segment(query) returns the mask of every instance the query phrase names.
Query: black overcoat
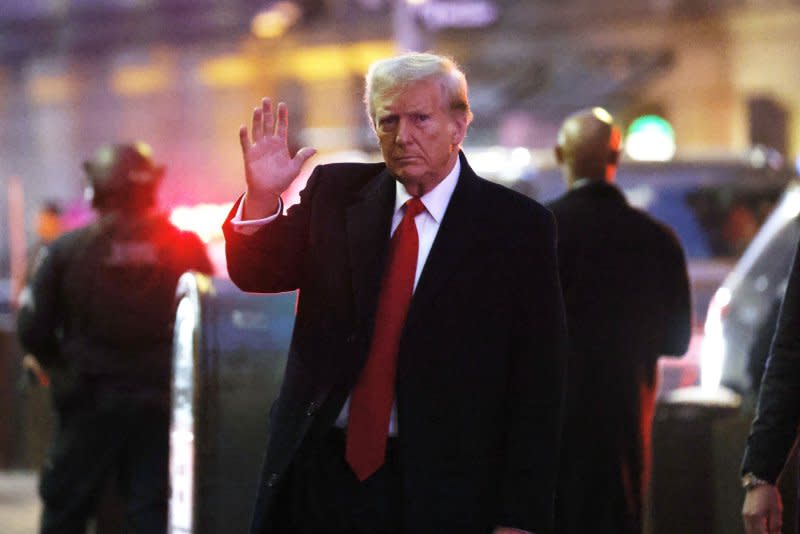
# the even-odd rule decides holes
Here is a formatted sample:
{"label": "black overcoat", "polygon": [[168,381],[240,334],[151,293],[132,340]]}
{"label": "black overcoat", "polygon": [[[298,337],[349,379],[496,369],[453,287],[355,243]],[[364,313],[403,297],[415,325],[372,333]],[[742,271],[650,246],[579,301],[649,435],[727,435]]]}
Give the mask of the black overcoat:
{"label": "black overcoat", "polygon": [[682,249],[672,230],[629,204],[615,185],[593,182],[571,190],[549,206],[555,214],[559,231],[558,255],[569,331],[568,391],[559,497],[559,533],[628,533],[641,531],[641,505],[646,485],[651,423],[654,405],[656,363],[659,355],[681,355],[686,351],[691,335],[691,300],[686,263]]}
{"label": "black overcoat", "polygon": [[[551,532],[563,393],[565,330],[562,300],[557,271],[553,215],[534,201],[476,176],[461,154],[462,171],[412,299],[400,345],[396,389],[399,435],[398,447],[404,486],[403,513],[404,531],[415,534],[451,532],[488,533],[493,525],[515,526],[542,534]],[[316,167],[297,205],[252,236],[237,234],[226,221],[228,267],[232,280],[245,291],[272,292],[300,289],[296,323],[281,392],[270,415],[271,431],[252,526],[253,533],[279,532],[281,507],[273,505],[293,456],[322,407],[333,397],[343,401],[359,376],[369,345],[394,206],[395,182],[383,164],[335,164]]]}

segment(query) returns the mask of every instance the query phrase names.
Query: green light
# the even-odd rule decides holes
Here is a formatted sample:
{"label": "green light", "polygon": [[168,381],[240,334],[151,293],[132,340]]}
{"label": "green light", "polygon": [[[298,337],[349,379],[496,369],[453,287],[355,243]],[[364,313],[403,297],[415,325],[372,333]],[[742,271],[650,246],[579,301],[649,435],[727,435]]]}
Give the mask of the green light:
{"label": "green light", "polygon": [[665,161],[673,158],[676,148],[674,130],[667,120],[657,115],[645,115],[634,120],[628,128],[627,135],[625,142],[626,151],[631,158],[635,160],[658,161]]}
{"label": "green light", "polygon": [[675,139],[674,131],[671,125],[662,117],[655,115],[644,115],[634,120],[630,125],[628,129],[628,135],[644,133],[649,136],[668,137],[673,140]]}

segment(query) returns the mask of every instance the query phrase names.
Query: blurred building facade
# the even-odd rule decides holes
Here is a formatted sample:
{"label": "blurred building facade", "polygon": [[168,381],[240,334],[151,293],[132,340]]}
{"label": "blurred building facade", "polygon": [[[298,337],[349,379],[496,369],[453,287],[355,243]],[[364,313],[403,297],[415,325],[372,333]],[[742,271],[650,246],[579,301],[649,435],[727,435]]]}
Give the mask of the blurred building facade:
{"label": "blurred building facade", "polygon": [[[169,167],[161,198],[166,206],[230,200],[242,187],[237,130],[262,95],[273,95],[290,103],[294,146],[310,144],[325,152],[353,149],[374,150],[361,105],[363,72],[371,61],[404,48],[432,49],[453,55],[468,71],[476,119],[468,143],[546,148],[554,144],[556,128],[566,114],[584,106],[604,105],[625,123],[644,113],[659,113],[673,124],[679,152],[740,151],[757,142],[772,145],[792,159],[800,152],[800,35],[800,0],[528,0],[297,0],[293,3],[258,0],[6,0],[0,12],[0,175],[4,201],[8,179],[17,175],[25,185],[26,227],[32,230],[35,208],[43,198],[56,198],[79,213],[83,185],[79,162],[105,141],[143,139],[153,145],[157,158]],[[8,232],[0,232],[0,277],[7,276]],[[0,203],[0,217],[7,221],[6,201]]]}

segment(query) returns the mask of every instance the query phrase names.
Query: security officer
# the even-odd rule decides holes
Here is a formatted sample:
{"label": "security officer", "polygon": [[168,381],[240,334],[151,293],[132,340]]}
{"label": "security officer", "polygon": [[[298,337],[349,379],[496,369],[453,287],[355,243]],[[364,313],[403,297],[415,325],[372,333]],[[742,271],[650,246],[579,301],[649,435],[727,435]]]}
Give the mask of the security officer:
{"label": "security officer", "polygon": [[153,534],[166,531],[168,472],[168,440],[173,303],[178,277],[188,269],[211,274],[212,268],[201,240],[194,234],[178,230],[155,207],[155,197],[165,168],[154,163],[148,145],[138,143],[103,146],[85,165],[92,205],[99,215],[94,223],[61,236],[40,254],[30,287],[25,293],[18,319],[18,333],[22,346],[39,358],[51,377],[54,405],[58,420],[54,440],[40,479],[40,495],[44,503],[40,533],[83,534],[107,478],[115,477],[126,507],[126,532]]}

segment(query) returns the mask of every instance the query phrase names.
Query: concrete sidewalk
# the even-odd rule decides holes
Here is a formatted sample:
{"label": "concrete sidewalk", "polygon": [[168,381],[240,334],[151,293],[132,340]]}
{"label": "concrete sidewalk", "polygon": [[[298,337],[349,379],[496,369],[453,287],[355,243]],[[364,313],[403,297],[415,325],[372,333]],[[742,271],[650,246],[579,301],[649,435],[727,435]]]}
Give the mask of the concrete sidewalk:
{"label": "concrete sidewalk", "polygon": [[37,530],[40,508],[37,492],[37,485],[38,477],[36,473],[27,471],[0,471],[0,531],[4,534],[35,534]]}

